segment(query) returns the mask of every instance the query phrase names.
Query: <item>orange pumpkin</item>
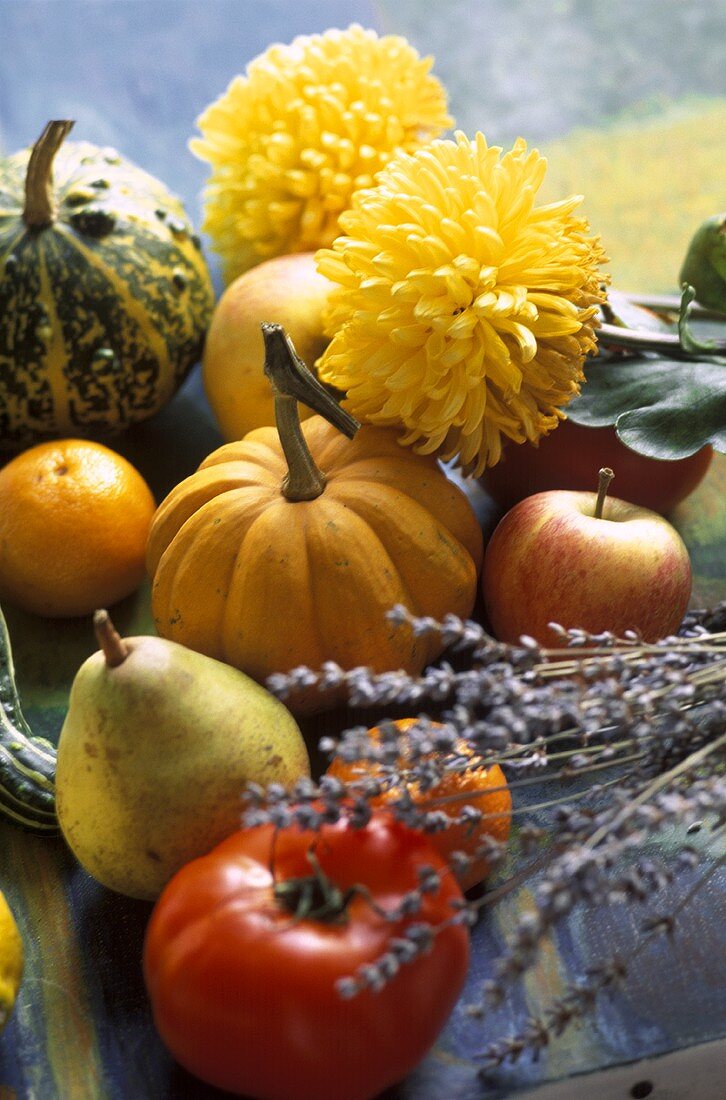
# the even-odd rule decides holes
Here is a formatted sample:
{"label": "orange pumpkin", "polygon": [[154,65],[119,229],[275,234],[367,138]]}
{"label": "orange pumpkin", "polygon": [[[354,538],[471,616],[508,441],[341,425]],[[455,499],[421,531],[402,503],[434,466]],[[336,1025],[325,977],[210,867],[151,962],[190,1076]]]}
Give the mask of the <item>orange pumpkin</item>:
{"label": "orange pumpkin", "polygon": [[[416,674],[442,651],[437,634],[416,637],[409,628],[393,626],[386,614],[396,603],[438,620],[450,612],[466,618],[472,611],[483,550],[482,532],[465,494],[447,478],[434,457],[416,454],[397,443],[397,431],[367,426],[350,441],[338,428],[353,434],[358,426],[297,359],[281,327],[263,326],[267,350],[266,369],[275,389],[278,430],[268,427],[253,430],[240,442],[226,444],[210,455],[195,473],[175,487],[157,510],[150,533],[147,562],[152,581],[152,608],[158,634],[240,668],[262,683],[272,672],[286,672],[302,664],[317,669],[328,659],[347,669],[365,664],[377,671],[400,669]],[[336,422],[337,426],[317,415],[300,424],[295,396]]]}

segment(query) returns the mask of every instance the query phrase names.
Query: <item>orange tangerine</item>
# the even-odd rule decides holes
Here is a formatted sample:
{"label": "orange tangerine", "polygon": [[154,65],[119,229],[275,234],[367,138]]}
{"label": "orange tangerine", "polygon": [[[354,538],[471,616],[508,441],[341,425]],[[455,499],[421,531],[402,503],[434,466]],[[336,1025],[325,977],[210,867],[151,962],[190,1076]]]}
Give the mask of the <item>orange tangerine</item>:
{"label": "orange tangerine", "polygon": [[78,616],[115,603],[137,589],[145,574],[145,547],[156,502],[142,475],[125,458],[99,443],[75,439],[66,439],[37,445],[16,456],[0,470],[0,601],[7,601],[31,613],[53,617]]}
{"label": "orange tangerine", "polygon": [[[446,772],[438,784],[423,792],[415,782],[408,784],[408,792],[418,807],[444,810],[450,817],[456,817],[464,805],[469,804],[485,815],[478,824],[453,824],[443,830],[429,834],[431,842],[447,862],[454,851],[461,851],[473,858],[485,835],[501,842],[506,841],[510,833],[512,800],[503,771],[497,764],[486,766],[476,763],[460,771]],[[346,783],[367,777],[378,778],[381,772],[376,762],[364,760],[349,762],[334,757],[326,773]],[[474,858],[465,872],[456,876],[462,889],[467,890],[484,879],[489,871],[486,859]],[[400,788],[390,788],[372,800],[372,805],[383,805],[399,796]],[[397,719],[393,724],[400,736],[417,723],[416,718]],[[467,742],[459,741],[455,747],[456,754],[465,758],[475,756]],[[407,756],[405,739],[401,738],[402,749],[398,766],[405,769]],[[367,734],[374,741],[380,741],[380,727],[373,727]],[[430,723],[434,727],[441,728],[439,723]]]}

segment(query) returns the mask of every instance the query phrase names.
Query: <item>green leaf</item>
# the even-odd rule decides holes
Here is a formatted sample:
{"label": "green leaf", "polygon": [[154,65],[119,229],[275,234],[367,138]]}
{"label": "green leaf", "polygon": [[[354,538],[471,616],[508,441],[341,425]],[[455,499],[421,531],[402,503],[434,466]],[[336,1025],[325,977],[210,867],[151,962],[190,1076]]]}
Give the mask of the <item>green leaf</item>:
{"label": "green leaf", "polygon": [[726,359],[713,357],[696,360],[671,359],[660,357],[637,357],[593,362],[586,370],[587,380],[580,395],[568,406],[567,414],[574,422],[595,427],[614,425],[621,441],[632,450],[653,458],[674,459],[686,457],[710,443],[718,451],[726,452]]}

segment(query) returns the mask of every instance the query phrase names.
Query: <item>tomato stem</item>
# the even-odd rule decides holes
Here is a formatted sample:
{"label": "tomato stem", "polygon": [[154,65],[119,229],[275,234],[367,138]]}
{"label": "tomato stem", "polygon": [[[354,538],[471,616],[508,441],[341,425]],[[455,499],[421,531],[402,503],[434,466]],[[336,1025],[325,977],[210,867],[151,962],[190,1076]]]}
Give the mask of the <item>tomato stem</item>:
{"label": "tomato stem", "polygon": [[340,924],[348,922],[347,908],[352,898],[360,890],[355,886],[343,891],[338,887],[323,870],[312,847],[306,854],[312,869],[312,875],[291,878],[274,884],[274,898],[292,913],[295,922],[307,919]]}
{"label": "tomato stem", "polygon": [[384,919],[391,919],[391,915],[375,903],[368,889],[363,885],[357,883],[343,891],[334,883],[321,867],[313,846],[307,850],[307,858],[312,868],[312,875],[291,878],[281,881],[276,881],[274,867],[274,853],[271,869],[273,880],[273,893],[276,901],[293,914],[293,925],[305,919],[345,925],[349,919],[348,908],[354,896],[364,897],[373,910]]}

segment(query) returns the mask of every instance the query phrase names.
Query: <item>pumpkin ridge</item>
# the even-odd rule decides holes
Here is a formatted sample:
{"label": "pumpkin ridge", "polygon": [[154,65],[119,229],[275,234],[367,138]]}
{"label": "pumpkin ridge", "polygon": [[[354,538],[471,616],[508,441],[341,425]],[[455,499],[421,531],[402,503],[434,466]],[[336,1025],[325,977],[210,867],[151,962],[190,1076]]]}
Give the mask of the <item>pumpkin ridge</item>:
{"label": "pumpkin ridge", "polygon": [[223,618],[238,556],[250,527],[269,504],[269,496],[253,485],[230,490],[212,498],[196,509],[179,528],[159,560],[152,590],[152,607],[157,628],[161,636],[187,645],[217,659],[224,659]]}
{"label": "pumpkin ridge", "polygon": [[420,464],[428,458],[405,449],[397,443],[395,430],[363,424],[352,440],[346,438],[339,433],[333,433],[328,425],[317,415],[303,421],[303,431],[316,460],[326,472],[341,471],[358,462],[370,459],[388,462],[399,458]]}
{"label": "pumpkin ridge", "polygon": [[[448,611],[464,617],[471,613],[476,595],[477,565],[468,549],[451,528],[436,515],[433,494],[428,505],[390,484],[356,482],[353,492],[342,480],[331,493],[344,507],[348,507],[374,531],[397,572],[403,587],[409,589],[411,580],[426,567],[430,575],[429,582],[425,587],[426,606],[407,604],[414,615],[429,615],[440,620]],[[438,639],[432,638],[429,649],[433,657],[437,651]],[[455,564],[458,568],[457,584],[452,597]],[[417,527],[426,535],[418,540],[415,534]],[[431,530],[431,518],[435,520],[435,539]],[[444,552],[439,551],[438,542],[444,543]]]}
{"label": "pumpkin ridge", "polygon": [[46,349],[45,361],[47,365],[45,375],[51,395],[54,422],[53,429],[57,430],[58,424],[68,418],[70,410],[70,401],[63,368],[67,356],[65,343],[48,270],[45,240],[35,243],[38,250],[38,266],[41,294],[45,307],[51,338],[45,345]]}
{"label": "pumpkin ridge", "polygon": [[[71,279],[78,263],[78,282],[81,292],[78,299],[55,292],[55,308],[65,348],[74,352],[66,356],[64,375],[68,397],[69,419],[74,428],[85,434],[94,427],[94,416],[98,407],[107,412],[112,400],[116,425],[120,429],[127,427],[139,410],[146,410],[146,415],[169,400],[174,391],[174,375],[169,353],[169,341],[165,343],[161,360],[152,344],[161,341],[160,329],[153,329],[153,317],[146,313],[147,324],[140,323],[137,314],[144,308],[137,302],[132,310],[126,309],[127,291],[119,295],[117,283],[108,265],[92,262],[92,255],[59,224],[55,223],[52,229],[43,232],[47,261],[57,264],[58,286]],[[114,381],[119,362],[122,366],[123,380],[118,383]],[[99,350],[103,356],[110,352],[110,360],[96,361]],[[125,361],[131,365],[129,369],[123,368]]]}
{"label": "pumpkin ridge", "polygon": [[[373,455],[355,458],[349,463],[343,463],[329,470],[329,478],[335,479],[376,481],[371,476],[371,464],[381,463],[380,471],[376,471],[385,482],[395,486],[399,475],[399,470],[404,473],[410,471],[421,472],[421,456],[413,454],[410,458],[392,458],[387,455]],[[430,469],[435,470],[435,466]]]}
{"label": "pumpkin ridge", "polygon": [[[315,596],[312,588],[307,524],[309,508],[320,502],[291,502],[281,497],[261,510],[250,525],[237,553],[234,574],[223,613],[223,658],[264,683],[265,675],[273,671],[289,671],[296,664],[319,664],[327,657],[319,640]],[[257,629],[270,615],[274,616],[281,609],[287,617],[287,628],[274,635],[274,649],[288,649],[292,654],[288,668],[278,667],[283,661],[272,662],[268,650],[259,650]],[[271,570],[271,559],[275,558],[277,566],[284,566],[286,553],[292,560],[281,570],[282,576],[274,585],[264,583]],[[286,526],[280,524],[280,511],[283,507],[297,509]],[[272,534],[278,534],[281,527],[285,534],[282,540],[273,541]],[[255,612],[261,620],[259,625],[251,617]],[[239,631],[239,622],[245,625],[244,634]],[[303,552],[306,560],[300,565]],[[252,647],[248,639],[253,636]]]}
{"label": "pumpkin ridge", "polygon": [[[362,459],[330,476],[331,487],[350,482],[357,484],[367,483],[378,489],[384,487],[392,492],[398,492],[436,516],[437,522],[449,531],[461,547],[468,552],[478,571],[483,559],[483,540],[482,531],[465,493],[439,468],[438,463],[427,469],[415,461],[399,464],[397,460],[385,460],[379,464]],[[441,486],[446,490],[446,495],[442,497]],[[413,459],[422,457],[414,454]]]}
{"label": "pumpkin ridge", "polygon": [[[167,343],[160,330],[151,322],[151,315],[147,307],[137,298],[131,295],[125,282],[118,277],[118,271],[109,265],[101,251],[95,251],[84,244],[76,232],[61,222],[56,222],[52,227],[57,238],[61,238],[93,267],[97,273],[103,277],[119,302],[123,307],[123,313],[134,321],[139,330],[143,332],[164,374],[173,374]],[[170,397],[174,386],[170,387],[168,377],[166,389]]]}
{"label": "pumpkin ridge", "polygon": [[[303,530],[303,541],[306,560],[306,575],[308,579],[308,583],[315,591],[314,580],[315,571],[310,544],[310,528],[311,516],[314,523],[317,514],[308,507],[299,514]],[[311,650],[321,655],[321,663],[327,658],[317,614],[313,613],[310,619]],[[312,605],[315,613],[317,609],[317,601],[314,594]],[[305,504],[308,502],[298,502],[298,504]]]}
{"label": "pumpkin ridge", "polygon": [[[329,585],[330,570],[314,565],[323,556],[319,549],[313,552],[312,541],[317,535],[321,544],[327,547],[331,544],[327,538],[320,539],[321,530],[335,524],[339,512],[346,513],[339,525],[341,534],[339,550],[343,550],[346,539],[351,539],[351,546],[365,546],[365,560],[375,562],[375,569],[363,571],[356,569],[354,597],[358,597],[364,588],[362,603],[370,620],[370,610],[374,603],[380,604],[380,623],[375,634],[375,654],[367,662],[376,670],[381,671],[416,659],[421,640],[414,637],[407,628],[392,627],[385,618],[394,604],[402,603],[415,615],[420,614],[418,603],[413,597],[404,579],[375,528],[352,505],[337,499],[337,494],[324,493],[314,513],[307,548],[313,564],[310,574],[315,608],[323,608],[330,604]],[[381,575],[389,574],[396,593],[389,601],[380,599]],[[341,617],[341,606],[345,615],[350,616],[350,604],[342,601],[331,606],[332,617]],[[365,527],[365,538],[350,536],[351,515],[355,517],[355,522]],[[321,622],[320,633],[334,639],[333,645],[338,645],[340,634]],[[324,659],[335,659],[343,668],[347,660],[339,650],[324,654]],[[357,627],[353,649],[361,649],[361,628]],[[408,633],[407,655],[401,653]]]}
{"label": "pumpkin ridge", "polygon": [[162,556],[189,520],[208,503],[226,497],[228,493],[252,488],[273,489],[263,480],[256,481],[251,479],[246,483],[240,484],[236,478],[230,478],[228,485],[217,467],[213,469],[210,477],[199,477],[199,470],[174,487],[157,509],[153,519],[147,546],[147,570],[152,577],[158,568]]}
{"label": "pumpkin ridge", "polygon": [[[211,453],[200,463],[198,470],[208,469],[229,462],[241,462],[259,464],[268,472],[279,478],[280,484],[287,468],[279,442],[279,438],[275,429],[268,427],[254,430],[240,440],[224,444]],[[251,438],[262,432],[266,433],[264,437]]]}

